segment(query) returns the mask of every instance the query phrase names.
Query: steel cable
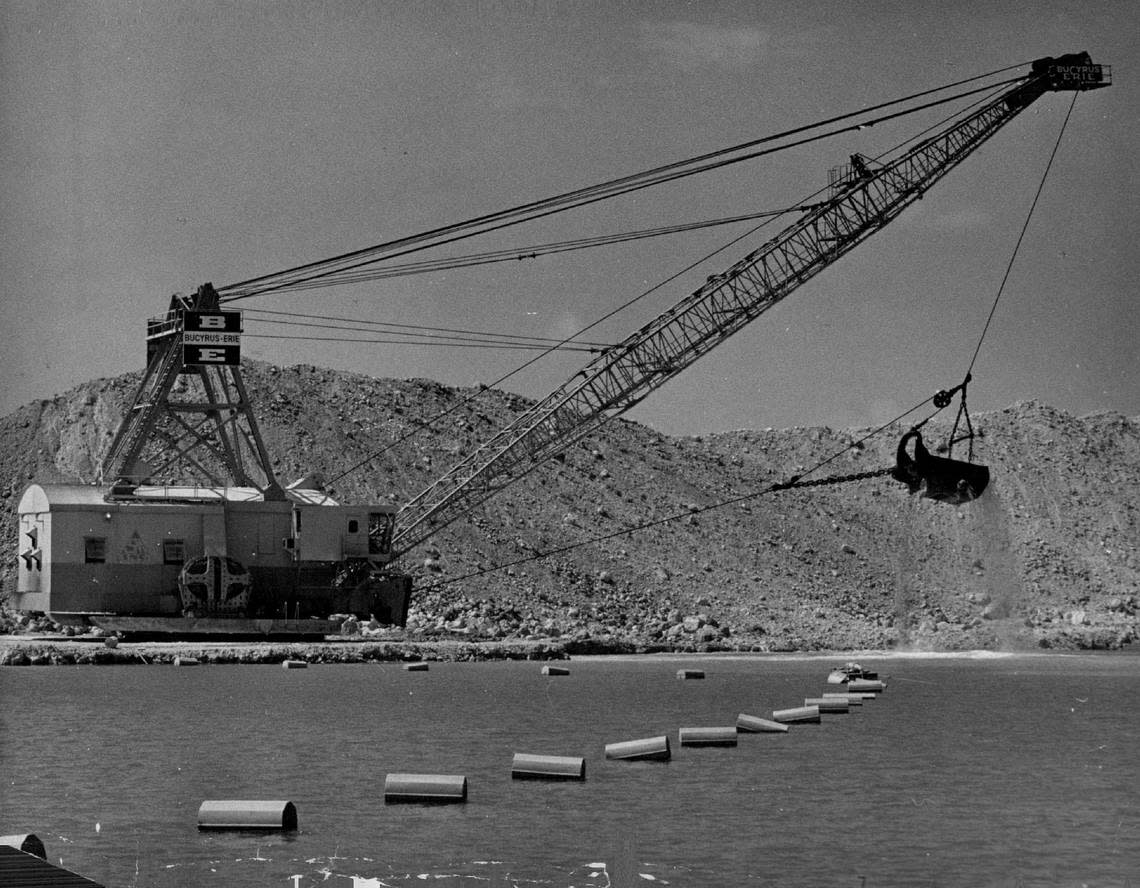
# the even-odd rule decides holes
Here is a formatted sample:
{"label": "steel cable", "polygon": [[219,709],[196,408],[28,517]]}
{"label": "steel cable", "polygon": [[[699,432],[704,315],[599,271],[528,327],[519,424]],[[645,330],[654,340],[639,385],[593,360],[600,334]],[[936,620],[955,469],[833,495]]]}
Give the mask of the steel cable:
{"label": "steel cable", "polygon": [[[726,148],[591,186],[380,244],[218,288],[218,292],[226,294],[223,302],[245,298],[295,283],[290,277],[315,271],[305,279],[314,279],[332,274],[336,271],[317,271],[331,265],[356,260],[369,255],[433,241],[456,232],[467,231],[462,237],[468,237],[536,218],[574,206],[579,206],[651,185],[658,184],[771,152],[759,152],[687,170],[689,166],[736,153],[753,147],[907,102],[1021,67],[1021,63],[885,102]],[[772,150],[781,150],[851,129],[847,128]],[[398,255],[460,239],[459,236],[394,254]],[[906,114],[960,97],[955,96],[902,112]],[[348,268],[393,257],[386,254],[359,262]],[[514,221],[483,229],[489,223],[520,216]],[[898,115],[890,115],[872,122],[880,122]]]}

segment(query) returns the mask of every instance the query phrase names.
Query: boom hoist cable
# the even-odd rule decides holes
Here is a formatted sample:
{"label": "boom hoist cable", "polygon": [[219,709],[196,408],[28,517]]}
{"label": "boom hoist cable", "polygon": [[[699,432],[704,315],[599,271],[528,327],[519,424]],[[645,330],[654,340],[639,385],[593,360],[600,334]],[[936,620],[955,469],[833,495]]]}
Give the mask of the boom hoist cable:
{"label": "boom hoist cable", "polygon": [[[759,211],[732,216],[529,246],[367,268],[339,273],[333,277],[291,284],[277,288],[277,292],[295,291],[339,285],[360,283],[489,264],[536,259],[543,256],[622,243],[763,219],[765,225],[781,216],[816,209],[820,204],[813,203],[827,188],[821,188],[795,205],[776,210]],[[422,325],[402,324],[260,309],[246,309],[246,317],[263,323],[276,323],[303,326],[303,322],[275,321],[261,315],[286,316],[320,321],[341,320],[353,324],[350,330],[359,331],[362,326],[425,330]],[[486,334],[477,331],[435,328],[438,332],[466,334],[480,337],[475,347],[492,347],[491,340],[505,338],[538,342],[538,338],[500,333]],[[551,350],[584,350],[575,337],[597,326],[601,321],[613,317],[612,312],[570,337],[546,341],[555,343]],[[987,98],[982,98],[876,158],[876,162],[959,115],[967,113]],[[317,339],[321,337],[256,334],[246,334],[254,338],[293,339]],[[422,333],[405,333],[408,337],[424,339],[452,338]],[[404,340],[337,340],[369,343],[398,344]],[[853,155],[852,164],[865,165],[866,161],[859,155]],[[306,326],[340,329],[326,323],[311,323]],[[649,291],[619,307],[623,309],[653,291]],[[745,238],[756,232],[761,225],[746,233]],[[459,342],[442,342],[436,344],[455,345]],[[535,344],[524,346],[529,349],[540,348]],[[726,249],[731,243],[716,251]]]}
{"label": "boom hoist cable", "polygon": [[[305,327],[323,330],[339,330],[405,337],[400,339],[354,339],[339,337],[329,337],[331,341],[348,342],[431,345],[540,350],[553,349],[597,353],[609,346],[605,343],[574,339],[564,340],[515,334],[440,327],[425,327],[417,325],[290,312],[254,309],[246,311],[247,321],[252,313],[258,323]],[[246,334],[256,338],[296,339],[317,338],[297,335]],[[283,320],[294,317],[299,320]]]}
{"label": "boom hoist cable", "polygon": [[925,103],[916,107],[849,124],[841,128],[768,149],[755,150],[758,146],[779,141],[834,124],[854,121],[869,114],[992,77],[1024,65],[1020,63],[888,101],[691,158],[470,219],[275,273],[217,288],[223,304],[261,294],[290,288],[324,279],[336,282],[339,276],[378,262],[540,218],[559,212],[743,161],[861,128],[948,102],[1005,84],[1020,82],[1023,78],[1017,77]]}
{"label": "boom hoist cable", "polygon": [[732,216],[582,238],[429,260],[384,265],[341,272],[334,277],[302,281],[277,287],[276,292],[296,291],[379,280],[498,263],[537,259],[538,257],[665,236],[779,216],[805,209],[802,205],[773,210],[760,211]]}

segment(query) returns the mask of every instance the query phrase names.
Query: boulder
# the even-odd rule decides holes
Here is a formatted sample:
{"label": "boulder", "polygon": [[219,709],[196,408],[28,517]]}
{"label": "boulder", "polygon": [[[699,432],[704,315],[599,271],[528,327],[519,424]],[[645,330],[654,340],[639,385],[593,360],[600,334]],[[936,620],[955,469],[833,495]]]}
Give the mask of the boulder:
{"label": "boulder", "polygon": [[30,659],[26,653],[22,650],[16,649],[9,649],[0,654],[0,665],[21,666],[30,665]]}

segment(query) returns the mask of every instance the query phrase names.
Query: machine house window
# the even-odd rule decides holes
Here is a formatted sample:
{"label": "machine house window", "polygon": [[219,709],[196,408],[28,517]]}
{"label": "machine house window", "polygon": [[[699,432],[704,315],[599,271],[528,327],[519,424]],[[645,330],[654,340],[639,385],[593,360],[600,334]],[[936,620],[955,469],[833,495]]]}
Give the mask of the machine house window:
{"label": "machine house window", "polygon": [[167,565],[182,565],[185,560],[185,548],[183,540],[165,540],[163,543],[163,563]]}
{"label": "machine house window", "polygon": [[85,563],[105,563],[106,559],[106,539],[102,537],[86,537],[84,541],[85,547]]}

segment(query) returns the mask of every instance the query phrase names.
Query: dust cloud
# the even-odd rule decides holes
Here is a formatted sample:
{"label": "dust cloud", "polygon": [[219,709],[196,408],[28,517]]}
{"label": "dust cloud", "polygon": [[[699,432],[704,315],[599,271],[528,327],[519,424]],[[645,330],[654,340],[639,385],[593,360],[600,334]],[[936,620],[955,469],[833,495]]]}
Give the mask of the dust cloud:
{"label": "dust cloud", "polygon": [[[917,562],[915,556],[914,547],[908,535],[902,535],[894,554],[895,592],[894,603],[894,620],[897,633],[897,647],[901,650],[909,650],[912,646],[912,622],[916,621]],[[907,513],[904,519],[907,526],[914,526],[916,510],[917,497],[911,496],[907,498],[908,504]]]}
{"label": "dust cloud", "polygon": [[1026,647],[1025,631],[1026,601],[1021,576],[1021,563],[1014,549],[1007,510],[995,486],[991,484],[982,496],[966,507],[970,511],[964,529],[966,537],[964,548],[969,559],[975,603],[982,605],[982,616],[992,625],[1000,650],[1013,650]]}
{"label": "dust cloud", "polygon": [[[982,497],[958,507],[958,513],[950,525],[950,534],[957,553],[949,572],[934,580],[946,598],[965,598],[968,610],[983,621],[983,635],[992,635],[996,649],[1006,651],[1019,650],[1034,646],[1026,633],[1025,621],[1027,603],[1021,577],[1021,565],[1013,544],[1007,510],[994,485],[990,485]],[[894,618],[898,649],[907,650],[923,642],[919,629],[929,606],[928,593],[922,592],[925,559],[920,551],[921,541],[913,535],[902,535],[894,552]],[[912,497],[902,521],[911,527],[920,527],[931,520],[931,515],[918,512],[919,497]]]}

